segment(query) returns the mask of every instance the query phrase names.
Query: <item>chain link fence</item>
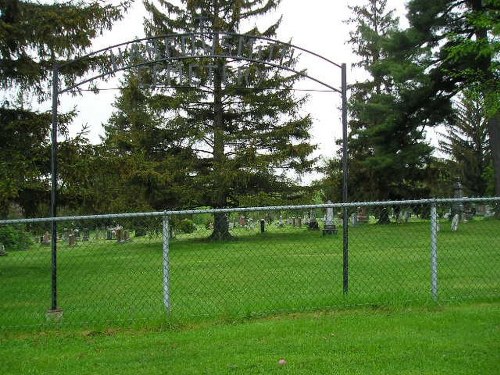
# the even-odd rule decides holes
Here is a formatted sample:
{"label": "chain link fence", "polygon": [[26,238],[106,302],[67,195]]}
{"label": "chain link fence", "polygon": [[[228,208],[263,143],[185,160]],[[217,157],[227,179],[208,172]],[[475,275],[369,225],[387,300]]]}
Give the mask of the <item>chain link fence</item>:
{"label": "chain link fence", "polygon": [[415,303],[420,304],[458,300],[497,300],[500,296],[500,220],[494,216],[500,205],[500,198],[477,198],[336,204],[164,212],[56,218],[57,240],[52,239],[52,218],[0,221],[0,286],[1,300],[0,327],[41,326],[53,323],[79,325],[118,322],[160,322],[171,319],[229,318],[367,304],[378,305]]}

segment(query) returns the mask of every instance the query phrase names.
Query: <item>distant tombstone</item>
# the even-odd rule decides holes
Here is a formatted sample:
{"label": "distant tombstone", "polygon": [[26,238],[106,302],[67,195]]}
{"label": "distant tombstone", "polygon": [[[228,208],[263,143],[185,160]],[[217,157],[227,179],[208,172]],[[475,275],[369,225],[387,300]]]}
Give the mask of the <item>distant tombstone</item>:
{"label": "distant tombstone", "polygon": [[390,223],[390,219],[388,211],[386,207],[383,207],[380,213],[379,219],[377,223],[380,224],[388,224]]}
{"label": "distant tombstone", "polygon": [[[325,225],[323,231],[323,235],[328,234],[335,234],[337,233],[337,229],[334,224],[334,216],[333,207],[328,207],[327,210],[325,221]],[[328,200],[327,204],[332,204],[332,202]]]}
{"label": "distant tombstone", "polygon": [[302,226],[302,219],[303,218],[299,217],[297,219],[297,226],[300,227]]}
{"label": "distant tombstone", "polygon": [[[457,203],[453,203],[452,210],[452,215],[453,219],[456,214],[460,215],[459,216],[459,220],[464,218],[462,218],[462,216],[464,211],[464,207],[463,202],[455,202]],[[455,183],[454,186],[454,198],[463,198],[463,192],[462,185],[459,178],[457,178]]]}
{"label": "distant tombstone", "polygon": [[357,213],[352,213],[350,217],[350,221],[352,226],[354,227],[358,226],[358,217]]}
{"label": "distant tombstone", "polygon": [[68,229],[69,228],[64,228],[63,231],[62,239],[64,240],[68,240],[68,239],[70,232]]}
{"label": "distant tombstone", "polygon": [[76,235],[73,233],[72,233],[68,235],[68,243],[70,247],[72,247],[76,245]]}
{"label": "distant tombstone", "polygon": [[239,223],[241,227],[245,227],[247,223],[246,219],[244,215],[241,215],[239,219]]}
{"label": "distant tombstone", "polygon": [[77,228],[73,230],[73,234],[78,238],[80,238],[80,230]]}
{"label": "distant tombstone", "polygon": [[111,240],[115,239],[115,234],[113,229],[108,228],[106,232],[106,240]]}
{"label": "distant tombstone", "polygon": [[292,217],[292,226],[295,227],[297,226],[296,217]]}
{"label": "distant tombstone", "polygon": [[310,220],[308,226],[309,229],[312,230],[319,230],[319,225],[316,218],[314,209],[312,210],[310,214]]}
{"label": "distant tombstone", "polygon": [[284,223],[282,215],[280,215],[279,218],[278,225],[279,227],[283,227],[284,225]]}
{"label": "distant tombstone", "polygon": [[46,231],[42,237],[41,240],[41,244],[46,246],[51,244],[51,239],[50,235],[48,231]]}
{"label": "distant tombstone", "polygon": [[458,226],[460,218],[460,217],[458,213],[453,216],[453,217],[451,225],[451,229],[452,231],[456,231],[458,230]]}
{"label": "distant tombstone", "polygon": [[82,240],[85,241],[89,241],[90,233],[89,229],[88,228],[84,228],[82,232]]}
{"label": "distant tombstone", "polygon": [[128,230],[124,230],[123,233],[122,242],[126,242],[130,240],[130,235]]}
{"label": "distant tombstone", "polygon": [[481,204],[476,206],[476,215],[479,216],[485,216],[486,212],[487,205]]}
{"label": "distant tombstone", "polygon": [[358,207],[357,212],[357,222],[360,223],[367,223],[368,221],[368,215],[366,207],[362,206],[364,207]]}
{"label": "distant tombstone", "polygon": [[115,233],[115,237],[118,243],[119,242],[123,242],[123,227],[119,226],[118,226],[114,228]]}
{"label": "distant tombstone", "polygon": [[5,247],[1,242],[0,244],[0,256],[6,256],[7,254],[6,250],[5,252]]}
{"label": "distant tombstone", "polygon": [[260,232],[263,233],[265,232],[265,221],[266,220],[262,219],[260,221]]}

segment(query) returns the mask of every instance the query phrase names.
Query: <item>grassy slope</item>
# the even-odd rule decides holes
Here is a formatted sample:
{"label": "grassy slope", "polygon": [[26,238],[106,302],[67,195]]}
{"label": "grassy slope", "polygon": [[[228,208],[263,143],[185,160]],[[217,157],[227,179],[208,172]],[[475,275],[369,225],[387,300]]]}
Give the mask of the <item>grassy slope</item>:
{"label": "grassy slope", "polygon": [[[95,331],[70,330],[29,333],[12,332],[0,337],[0,373],[7,374],[224,374],[471,374],[497,374],[500,361],[500,303],[484,303],[435,307],[371,309],[367,308],[276,316],[271,318],[243,320],[236,322],[196,324],[150,330],[130,329]],[[288,363],[282,367],[277,363],[282,356]]]}

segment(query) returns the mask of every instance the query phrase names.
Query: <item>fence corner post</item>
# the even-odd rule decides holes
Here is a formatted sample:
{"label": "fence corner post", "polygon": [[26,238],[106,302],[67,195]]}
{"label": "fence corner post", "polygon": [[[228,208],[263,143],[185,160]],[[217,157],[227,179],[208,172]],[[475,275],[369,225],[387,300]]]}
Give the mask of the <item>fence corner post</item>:
{"label": "fence corner post", "polygon": [[168,314],[171,312],[171,307],[170,284],[170,273],[169,250],[170,233],[169,222],[169,217],[165,210],[163,217],[162,225],[163,233],[163,281],[163,290],[164,292],[163,301]]}
{"label": "fence corner post", "polygon": [[431,260],[431,287],[432,297],[435,302],[439,301],[438,300],[438,247],[437,243],[438,237],[438,229],[437,212],[436,203],[434,200],[431,204]]}

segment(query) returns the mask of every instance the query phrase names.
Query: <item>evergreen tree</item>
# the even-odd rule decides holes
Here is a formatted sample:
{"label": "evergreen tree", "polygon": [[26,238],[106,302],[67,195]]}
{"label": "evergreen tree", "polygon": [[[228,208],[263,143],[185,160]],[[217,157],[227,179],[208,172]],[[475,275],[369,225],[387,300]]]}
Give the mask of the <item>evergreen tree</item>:
{"label": "evergreen tree", "polygon": [[[216,56],[196,63],[202,67],[197,77],[199,88],[183,84],[181,75],[169,78],[172,87],[154,90],[152,97],[159,109],[163,110],[161,126],[170,134],[175,134],[184,152],[195,157],[190,182],[197,190],[198,205],[220,208],[240,205],[239,197],[260,193],[281,193],[289,196],[292,186],[287,176],[289,172],[304,172],[311,168],[314,162],[309,156],[314,149],[309,140],[310,117],[301,115],[300,109],[306,98],[295,98],[292,89],[299,76],[282,74],[260,62],[246,62],[231,58]],[[161,1],[157,7],[152,1],[144,1],[150,17],[145,22],[146,35],[152,36],[193,31],[194,27],[207,31],[199,35],[194,44],[199,48],[211,47],[216,54],[222,49],[223,43],[238,43],[238,38],[221,40],[219,32],[233,32],[256,36],[274,37],[279,21],[262,32],[255,27],[243,32],[242,28],[256,17],[275,9],[280,1],[268,0],[246,1],[214,0],[185,0],[178,6],[168,1]],[[219,214],[214,217],[214,231],[211,238],[220,239],[230,238],[227,216]],[[266,60],[279,64],[280,56],[271,56],[271,46],[262,46],[261,54]],[[156,67],[156,75],[167,74],[167,68]],[[188,69],[193,60],[185,59],[183,68]],[[291,57],[286,63],[291,68],[297,62]],[[242,80],[240,71],[248,72]],[[245,53],[252,47],[245,45]]]}
{"label": "evergreen tree", "polygon": [[198,193],[190,177],[193,171],[190,167],[196,159],[190,148],[183,147],[181,135],[175,133],[175,129],[163,126],[163,108],[156,105],[156,98],[152,97],[151,90],[141,84],[142,79],[137,71],[131,71],[126,77],[119,96],[114,103],[115,110],[105,127],[105,135],[101,157],[108,165],[105,169],[115,176],[114,180],[104,188],[113,199],[113,211],[146,210],[150,209],[161,210],[166,208],[175,209],[196,206]]}
{"label": "evergreen tree", "polygon": [[444,138],[440,142],[440,150],[452,158],[455,164],[455,170],[460,178],[467,194],[474,196],[484,196],[487,188],[486,172],[491,160],[488,132],[488,126],[484,98],[483,94],[473,90],[466,90],[463,95],[460,101],[456,103],[455,108],[456,113],[454,121],[446,126],[446,133],[440,135]]}
{"label": "evergreen tree", "polygon": [[408,108],[408,117],[425,107],[429,117],[438,115],[433,108],[425,104],[431,99],[440,100],[444,106],[449,104],[450,100],[465,88],[478,86],[484,96],[488,125],[491,155],[495,172],[495,193],[500,196],[500,96],[499,58],[500,44],[499,34],[500,4],[499,0],[410,0],[408,4],[408,18],[411,26],[406,32],[400,47],[413,60],[425,68],[429,78],[429,83],[425,89],[414,90],[412,97],[413,106]]}
{"label": "evergreen tree", "polygon": [[351,7],[354,16],[348,21],[355,26],[349,41],[354,47],[354,52],[361,58],[356,65],[364,69],[370,76],[367,80],[353,85],[350,103],[350,133],[349,137],[350,161],[350,189],[353,199],[394,199],[415,198],[427,195],[428,191],[424,185],[425,171],[429,163],[431,148],[425,141],[424,127],[426,123],[420,116],[406,117],[406,99],[411,99],[409,94],[414,86],[420,86],[426,79],[424,72],[416,65],[406,61],[406,57],[399,55],[390,40],[398,31],[398,21],[394,16],[392,11],[386,11],[386,0],[367,0],[364,6]]}
{"label": "evergreen tree", "polygon": [[[54,64],[64,62],[87,50],[91,45],[93,39],[104,31],[111,28],[112,22],[120,18],[127,1],[117,6],[105,5],[98,1],[85,2],[81,1],[68,1],[63,3],[43,4],[33,1],[9,0],[0,0],[0,123],[2,130],[2,140],[0,178],[0,205],[3,216],[11,202],[17,202],[23,207],[26,215],[35,215],[40,204],[48,201],[48,177],[50,170],[49,132],[51,120],[50,113],[32,110],[29,104],[34,98],[40,102],[49,97],[51,72]],[[88,66],[80,65],[60,72],[63,79],[71,79],[85,72]],[[66,127],[75,113],[68,113],[59,117],[60,133],[67,135]],[[75,160],[64,160],[69,164]],[[60,166],[64,169],[64,163]]]}

